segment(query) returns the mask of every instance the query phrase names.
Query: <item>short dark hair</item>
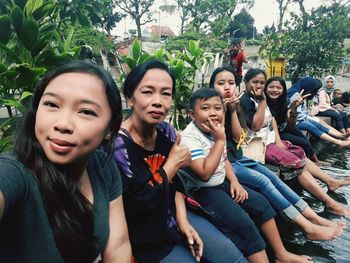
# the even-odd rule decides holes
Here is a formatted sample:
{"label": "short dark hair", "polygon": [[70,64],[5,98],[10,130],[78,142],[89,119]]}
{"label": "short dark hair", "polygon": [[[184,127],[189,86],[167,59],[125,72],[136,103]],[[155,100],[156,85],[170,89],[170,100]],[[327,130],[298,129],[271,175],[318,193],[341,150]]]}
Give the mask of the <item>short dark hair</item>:
{"label": "short dark hair", "polygon": [[150,60],[137,66],[132,70],[130,72],[127,76],[124,83],[123,89],[123,93],[126,99],[130,99],[139,83],[140,83],[147,72],[152,69],[159,69],[163,70],[168,73],[171,78],[173,83],[172,87],[173,95],[174,97],[176,82],[175,77],[169,69],[167,65],[157,60]]}
{"label": "short dark hair", "polygon": [[192,93],[192,94],[189,99],[190,105],[191,110],[194,110],[196,102],[202,99],[206,101],[207,100],[210,98],[215,97],[219,97],[223,105],[223,101],[222,98],[218,92],[214,89],[210,88],[201,88]]}
{"label": "short dark hair", "polygon": [[241,39],[239,38],[232,38],[231,43],[231,45],[236,44],[240,44],[241,43]]}

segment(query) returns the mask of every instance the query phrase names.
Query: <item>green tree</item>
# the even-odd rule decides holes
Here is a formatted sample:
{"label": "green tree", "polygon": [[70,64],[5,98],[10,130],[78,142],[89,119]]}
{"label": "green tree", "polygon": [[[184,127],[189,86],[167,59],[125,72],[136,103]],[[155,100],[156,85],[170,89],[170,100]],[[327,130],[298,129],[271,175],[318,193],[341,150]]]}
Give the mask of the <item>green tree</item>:
{"label": "green tree", "polygon": [[[174,93],[173,106],[170,118],[170,123],[171,121],[176,129],[184,129],[186,125],[185,120],[188,98],[191,94],[194,88],[196,72],[200,70],[205,63],[209,62],[211,56],[205,53],[199,46],[199,42],[197,41],[189,40],[181,51],[175,51],[171,53],[163,49],[158,50],[153,54],[149,54],[143,51],[142,52],[141,43],[139,40],[135,40],[130,49],[130,52],[128,56],[122,56],[122,61],[128,65],[129,69],[133,69],[138,65],[150,59],[157,59],[167,64],[174,75],[176,79],[176,95]],[[121,81],[125,78],[125,74],[123,74]]]}
{"label": "green tree", "polygon": [[[122,10],[130,16],[135,22],[137,29],[138,37],[141,38],[142,36],[141,26],[153,21],[152,14],[150,10],[154,2],[154,0],[116,0],[116,5]],[[147,17],[144,19],[142,18]]]}
{"label": "green tree", "polygon": [[257,30],[254,26],[254,19],[244,7],[237,15],[235,15],[233,20],[230,24],[227,30],[230,36],[230,37],[245,38],[249,39],[254,37]]}
{"label": "green tree", "polygon": [[171,37],[167,39],[165,47],[169,52],[180,51],[182,51],[185,46],[187,46],[189,41],[200,41],[200,44],[201,48],[207,52],[215,53],[220,52],[227,46],[227,42],[224,40],[218,38],[214,35],[210,34],[206,34],[202,32],[189,31],[185,32],[185,33],[175,37]]}
{"label": "green tree", "polygon": [[[80,46],[74,46],[74,37],[75,31],[74,26],[79,24],[84,25],[92,25],[90,16],[92,13],[91,5],[96,2],[81,0],[77,1],[73,1],[13,0],[15,1],[0,1],[0,103],[6,106],[10,118],[0,125],[0,151],[7,149],[10,145],[11,139],[13,135],[13,129],[17,114],[25,111],[27,99],[31,94],[40,76],[50,68],[65,60],[77,58],[80,52]],[[75,9],[77,3],[79,8]]]}
{"label": "green tree", "polygon": [[276,0],[276,1],[278,5],[279,16],[278,23],[277,27],[279,32],[281,32],[282,31],[283,21],[286,10],[287,12],[288,5],[294,0]]}
{"label": "green tree", "polygon": [[340,66],[344,53],[344,40],[350,28],[350,21],[348,17],[349,11],[349,7],[335,3],[328,7],[322,6],[314,10],[309,14],[306,13],[301,17],[294,14],[291,21],[287,29],[287,37],[288,41],[285,41],[284,46],[286,53],[289,57],[289,61],[287,71],[293,80],[306,74],[320,76],[324,73],[336,73]]}

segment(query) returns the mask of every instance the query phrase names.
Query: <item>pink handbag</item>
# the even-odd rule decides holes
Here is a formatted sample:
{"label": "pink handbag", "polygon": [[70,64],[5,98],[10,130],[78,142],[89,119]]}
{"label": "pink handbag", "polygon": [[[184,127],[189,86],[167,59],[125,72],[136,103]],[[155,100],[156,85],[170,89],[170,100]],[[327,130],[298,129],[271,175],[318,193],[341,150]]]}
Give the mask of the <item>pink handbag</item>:
{"label": "pink handbag", "polygon": [[279,167],[281,171],[281,176],[283,180],[289,180],[301,174],[302,171],[305,165],[305,160],[306,156],[304,150],[299,146],[294,145],[287,141],[281,141],[288,149],[283,149],[279,147],[275,144],[270,144],[266,146],[266,150],[265,157],[266,162],[275,165]]}

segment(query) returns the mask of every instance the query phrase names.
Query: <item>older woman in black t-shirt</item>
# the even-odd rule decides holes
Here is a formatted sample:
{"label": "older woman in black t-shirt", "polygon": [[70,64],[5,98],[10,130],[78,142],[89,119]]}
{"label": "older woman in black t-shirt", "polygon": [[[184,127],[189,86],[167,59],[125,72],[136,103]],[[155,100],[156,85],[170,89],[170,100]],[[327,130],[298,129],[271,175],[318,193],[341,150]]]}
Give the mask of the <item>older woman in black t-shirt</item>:
{"label": "older woman in black t-shirt", "polygon": [[[193,262],[201,260],[204,242],[203,257],[213,262],[246,262],[239,250],[224,236],[205,219],[188,212],[189,224],[183,199],[180,194],[175,195],[175,188],[173,183],[177,170],[190,164],[191,156],[187,147],[179,145],[180,136],[176,136],[174,128],[164,121],[171,106],[173,95],[175,91],[175,79],[163,63],[156,61],[151,61],[138,66],[129,73],[124,84],[124,94],[129,106],[132,110],[131,116],[122,123],[122,127],[116,142],[117,147],[114,156],[122,174],[124,203],[134,257],[137,262]],[[177,201],[176,214],[175,211],[175,197]]]}

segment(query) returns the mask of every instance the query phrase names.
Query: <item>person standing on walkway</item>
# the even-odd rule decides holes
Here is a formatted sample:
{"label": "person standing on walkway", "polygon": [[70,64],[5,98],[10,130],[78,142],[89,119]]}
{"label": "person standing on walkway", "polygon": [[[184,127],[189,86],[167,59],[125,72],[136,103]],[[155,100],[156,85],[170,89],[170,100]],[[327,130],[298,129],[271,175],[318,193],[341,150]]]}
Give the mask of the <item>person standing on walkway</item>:
{"label": "person standing on walkway", "polygon": [[233,38],[231,42],[231,46],[229,52],[229,65],[235,69],[236,78],[236,85],[239,87],[241,83],[243,76],[243,63],[247,63],[248,61],[246,56],[244,52],[242,41],[238,38]]}

